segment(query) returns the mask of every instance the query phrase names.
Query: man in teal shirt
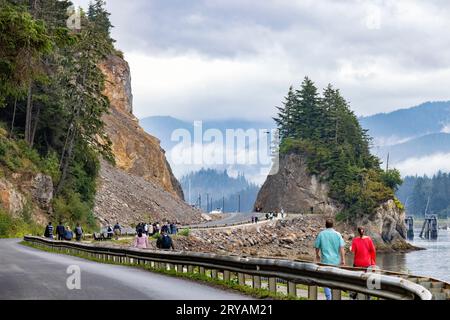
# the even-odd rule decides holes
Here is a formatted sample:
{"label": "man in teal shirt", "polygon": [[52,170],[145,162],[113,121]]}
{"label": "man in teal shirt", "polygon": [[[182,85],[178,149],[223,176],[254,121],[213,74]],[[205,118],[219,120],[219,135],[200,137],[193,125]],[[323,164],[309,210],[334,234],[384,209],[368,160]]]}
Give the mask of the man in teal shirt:
{"label": "man in teal shirt", "polygon": [[[339,233],[333,229],[333,221],[327,218],[326,223],[326,230],[320,232],[315,242],[316,256],[317,261],[319,261],[324,264],[335,265],[345,265],[345,243],[340,233]],[[331,290],[328,288],[324,288],[325,294],[327,300],[331,300]]]}

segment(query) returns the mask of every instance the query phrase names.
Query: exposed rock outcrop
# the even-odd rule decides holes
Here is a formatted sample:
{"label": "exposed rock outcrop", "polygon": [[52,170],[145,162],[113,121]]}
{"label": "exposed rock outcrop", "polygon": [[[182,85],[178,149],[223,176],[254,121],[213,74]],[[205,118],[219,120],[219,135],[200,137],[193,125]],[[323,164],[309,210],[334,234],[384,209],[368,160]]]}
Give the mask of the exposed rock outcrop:
{"label": "exposed rock outcrop", "polygon": [[106,131],[113,143],[112,147],[116,162],[118,168],[137,176],[142,177],[146,180],[153,182],[161,186],[167,191],[176,195],[182,199],[184,198],[181,186],[174,176],[166,159],[164,150],[160,146],[160,141],[156,138],[148,134],[140,127],[137,119],[132,113],[132,103],[131,82],[130,70],[127,62],[120,57],[112,55],[99,66],[106,76],[105,95],[109,98],[111,107],[110,113],[104,116],[104,121],[106,125]]}
{"label": "exposed rock outcrop", "polygon": [[1,206],[15,217],[19,216],[23,209],[26,203],[26,198],[23,193],[18,190],[11,182],[5,179],[0,179],[0,202]]}
{"label": "exposed rock outcrop", "polygon": [[[287,212],[294,213],[318,213],[327,216],[333,217],[341,210],[342,205],[328,196],[328,187],[326,183],[322,183],[317,176],[309,174],[305,157],[295,154],[288,154],[281,157],[280,162],[280,169],[278,173],[268,177],[261,189],[256,200],[255,207],[261,208],[263,212],[278,211],[282,208]],[[404,223],[405,215],[404,211],[399,209],[392,199],[381,205],[373,214],[364,214],[347,224],[341,226],[342,229],[350,232],[354,232],[355,228],[360,225],[365,227],[368,234],[373,237],[375,243],[385,249],[391,248],[406,249],[410,248],[405,241],[406,231]]]}
{"label": "exposed rock outcrop", "polygon": [[53,197],[53,190],[54,188],[52,178],[49,176],[39,173],[33,178],[31,188],[31,193],[33,198],[43,210],[51,210],[51,204]]}
{"label": "exposed rock outcrop", "polygon": [[185,203],[182,188],[174,176],[166,159],[164,150],[160,146],[160,140],[146,133],[140,126],[137,119],[133,114],[130,70],[127,62],[118,56],[111,56],[99,66],[106,77],[105,94],[110,100],[110,113],[105,115],[103,119],[106,126],[106,131],[112,142],[112,149],[116,162],[116,168],[102,161],[99,183],[94,211],[98,219],[103,223],[114,223],[118,221],[124,224],[135,224],[142,221],[162,221],[166,219],[179,221],[185,223],[199,222],[201,218],[201,213]]}
{"label": "exposed rock outcrop", "polygon": [[268,212],[273,211],[278,212],[283,208],[285,212],[300,213],[308,213],[312,212],[316,213],[335,214],[340,211],[340,205],[335,201],[328,197],[328,186],[320,181],[319,177],[309,174],[305,158],[294,154],[291,154],[280,157],[279,170],[277,174],[268,176],[259,193],[254,207],[261,208],[263,212]]}

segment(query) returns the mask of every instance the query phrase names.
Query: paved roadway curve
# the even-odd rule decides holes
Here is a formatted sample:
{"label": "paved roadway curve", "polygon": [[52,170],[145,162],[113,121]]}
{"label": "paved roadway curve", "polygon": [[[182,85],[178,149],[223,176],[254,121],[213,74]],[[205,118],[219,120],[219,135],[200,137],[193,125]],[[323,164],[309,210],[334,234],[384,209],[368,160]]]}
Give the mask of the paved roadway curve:
{"label": "paved roadway curve", "polygon": [[265,218],[263,213],[227,213],[227,216],[222,219],[213,221],[206,222],[201,224],[193,225],[190,226],[193,227],[209,227],[222,226],[226,224],[242,223],[247,222],[251,223],[251,217],[256,215],[258,216],[260,221],[263,221]]}
{"label": "paved roadway curve", "polygon": [[[52,300],[87,299],[104,300],[108,299],[117,300],[206,300],[240,300],[249,298],[239,294],[222,290],[194,282],[153,273],[135,268],[97,263],[74,257],[44,252],[20,245],[18,240],[0,240],[0,300],[11,299],[23,299],[32,300],[47,299]],[[65,273],[70,265],[79,265],[81,272],[81,290],[69,290],[66,285],[67,278],[71,275]]]}

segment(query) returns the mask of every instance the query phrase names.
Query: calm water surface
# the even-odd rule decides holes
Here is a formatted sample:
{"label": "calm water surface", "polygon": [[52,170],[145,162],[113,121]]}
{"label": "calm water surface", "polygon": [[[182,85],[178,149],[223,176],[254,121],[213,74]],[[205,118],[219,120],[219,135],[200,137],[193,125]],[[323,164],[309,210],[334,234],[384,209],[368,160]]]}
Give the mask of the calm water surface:
{"label": "calm water surface", "polygon": [[418,247],[424,248],[427,250],[423,250],[406,253],[393,253],[379,254],[377,257],[377,265],[383,269],[394,271],[409,272],[413,274],[428,276],[444,280],[450,282],[450,230],[439,230],[438,239],[436,240],[419,239],[420,229],[415,230],[415,231],[415,238],[410,243]]}

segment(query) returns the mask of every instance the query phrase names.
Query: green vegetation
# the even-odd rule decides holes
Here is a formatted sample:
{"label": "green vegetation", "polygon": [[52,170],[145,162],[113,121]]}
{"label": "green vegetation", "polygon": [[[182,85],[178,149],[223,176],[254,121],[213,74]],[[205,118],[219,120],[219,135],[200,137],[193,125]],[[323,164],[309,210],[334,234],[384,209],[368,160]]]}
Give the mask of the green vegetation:
{"label": "green vegetation", "polygon": [[21,244],[30,247],[48,252],[60,254],[66,254],[92,261],[102,263],[116,265],[122,265],[146,270],[170,276],[183,278],[195,281],[199,281],[211,285],[218,286],[223,288],[235,290],[245,294],[250,295],[256,298],[263,299],[295,300],[307,300],[305,298],[289,296],[279,293],[275,293],[263,288],[257,289],[244,285],[239,285],[235,279],[231,279],[230,281],[225,281],[220,279],[216,279],[199,273],[196,267],[192,273],[179,273],[174,270],[172,270],[153,268],[148,265],[141,265],[122,263],[104,260],[88,256],[87,254],[76,254],[64,252],[46,247],[39,246],[22,240]]}
{"label": "green vegetation", "polygon": [[403,185],[399,189],[397,193],[398,197],[405,202],[407,212],[418,217],[424,217],[425,211],[429,214],[435,214],[439,216],[439,218],[444,219],[450,216],[450,174],[441,172],[439,172],[431,177],[425,176],[421,177],[413,176],[406,177]]}
{"label": "green vegetation", "polygon": [[280,153],[285,154],[294,153],[306,156],[310,173],[318,175],[330,185],[330,197],[337,200],[344,205],[344,209],[337,217],[342,220],[358,215],[372,213],[374,209],[387,200],[394,198],[394,194],[398,186],[402,181],[399,173],[396,169],[384,171],[380,168],[380,160],[371,154],[369,148],[371,140],[366,130],[362,129],[355,114],[351,111],[347,102],[336,89],[329,85],[320,96],[313,82],[309,79],[305,78],[299,90],[294,90],[291,86],[282,107],[278,107],[279,113],[275,120],[279,129],[281,138]]}
{"label": "green vegetation", "polygon": [[42,227],[30,220],[28,214],[26,207],[23,212],[20,213],[20,217],[15,218],[10,215],[0,208],[0,238],[19,238],[25,235],[42,235],[43,231]]}
{"label": "green vegetation", "polygon": [[3,125],[0,134],[0,176],[18,172],[42,172],[51,176],[55,187],[54,214],[53,218],[71,223],[81,222],[90,228],[95,228],[95,220],[92,213],[99,167],[99,158],[103,157],[112,162],[111,143],[104,131],[102,115],[108,112],[110,102],[102,93],[104,89],[104,76],[97,64],[115,52],[110,34],[111,24],[103,0],[96,0],[91,3],[87,12],[80,11],[80,29],[68,29],[66,22],[70,1],[48,0],[25,1],[0,0],[0,121]]}
{"label": "green vegetation", "polygon": [[181,229],[178,233],[177,235],[187,237],[190,235],[190,229],[188,228],[184,229]]}

